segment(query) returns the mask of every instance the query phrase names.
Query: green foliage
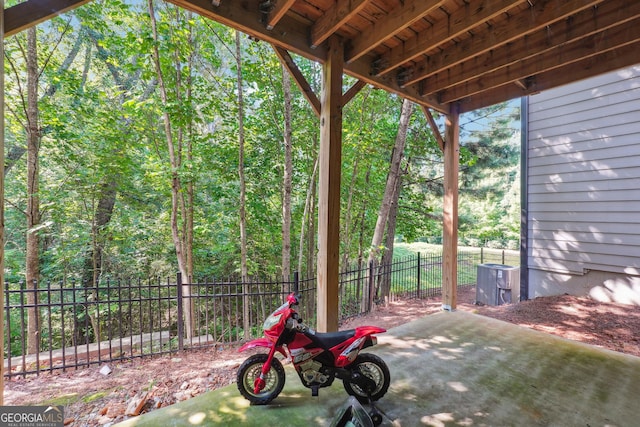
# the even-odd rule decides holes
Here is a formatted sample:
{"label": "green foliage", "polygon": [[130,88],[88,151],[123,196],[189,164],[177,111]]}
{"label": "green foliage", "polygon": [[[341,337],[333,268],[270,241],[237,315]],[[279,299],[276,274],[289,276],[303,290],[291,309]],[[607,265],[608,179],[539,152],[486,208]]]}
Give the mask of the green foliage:
{"label": "green foliage", "polygon": [[[177,267],[170,226],[171,204],[170,170],[162,118],[163,110],[151,58],[152,39],[146,5],[136,2],[97,0],[37,27],[40,56],[40,127],[42,131],[40,195],[42,209],[40,274],[45,278],[60,276],[80,279],[96,243],[103,247],[102,272],[130,276],[174,275]],[[171,5],[158,2],[156,7],[162,68],[168,89],[167,109],[176,128],[193,149],[176,172],[195,188],[193,249],[196,276],[226,277],[239,270],[237,99],[233,31]],[[243,92],[245,104],[248,248],[251,274],[279,274],[281,252],[283,152],[283,118],[282,69],[269,44],[243,40]],[[376,222],[398,126],[401,99],[367,86],[343,110],[341,250],[349,260],[365,254]],[[506,120],[474,117],[468,123],[481,123],[491,131],[478,131],[471,127],[463,135],[463,154],[461,171],[460,232],[463,239],[506,243],[518,239],[518,146],[510,137]],[[26,184],[25,155],[18,155],[25,145],[24,116],[24,33],[6,40],[6,142],[9,161],[6,178],[6,279],[19,280],[24,273]],[[442,155],[420,110],[416,109],[411,119],[403,166],[405,170],[396,231],[406,241],[422,239],[438,241],[441,235]],[[311,188],[319,141],[318,120],[297,86],[293,86],[293,139],[292,258],[297,260],[306,199]],[[109,222],[97,232],[94,218],[108,186],[115,189],[115,204]],[[319,95],[321,66],[294,55],[294,61]],[[344,92],[355,82],[345,77]],[[498,114],[502,106],[482,113]],[[306,228],[303,241],[311,238]]]}

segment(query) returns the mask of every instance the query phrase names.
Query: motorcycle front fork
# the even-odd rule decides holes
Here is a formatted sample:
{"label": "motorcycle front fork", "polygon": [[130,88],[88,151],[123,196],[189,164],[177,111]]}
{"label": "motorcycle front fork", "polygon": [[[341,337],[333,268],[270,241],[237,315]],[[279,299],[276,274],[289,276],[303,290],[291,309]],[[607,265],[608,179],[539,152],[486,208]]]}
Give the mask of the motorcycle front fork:
{"label": "motorcycle front fork", "polygon": [[263,365],[259,377],[255,379],[254,384],[254,394],[260,393],[264,388],[266,384],[265,380],[267,375],[271,368],[272,361],[276,351],[276,346],[271,346],[267,359]]}

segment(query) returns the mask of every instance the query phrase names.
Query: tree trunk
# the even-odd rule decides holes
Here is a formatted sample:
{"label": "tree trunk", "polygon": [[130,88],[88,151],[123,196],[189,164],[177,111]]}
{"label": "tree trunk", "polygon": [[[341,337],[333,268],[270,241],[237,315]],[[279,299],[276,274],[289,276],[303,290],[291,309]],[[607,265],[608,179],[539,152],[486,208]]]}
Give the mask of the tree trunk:
{"label": "tree trunk", "polygon": [[[18,145],[14,145],[8,148],[8,152],[5,158],[4,171],[4,176],[6,177],[8,173],[27,151],[24,145],[20,144]],[[58,69],[56,73],[60,74],[69,69],[79,52],[84,40],[84,36],[81,31],[76,40],[72,49],[71,49]],[[60,84],[51,84],[44,92],[43,97],[48,97],[53,96],[56,92]],[[21,76],[15,76],[18,81]],[[37,69],[37,60],[36,62],[36,71]],[[11,67],[15,69],[15,66]]]}
{"label": "tree trunk", "polygon": [[390,266],[393,259],[394,242],[399,198],[400,193],[402,186],[402,176],[408,171],[405,169],[399,176],[397,180],[392,202],[389,212],[387,224],[387,228],[385,245],[386,249],[382,257],[381,265],[388,266],[387,269],[381,278],[379,295],[388,305],[390,295],[391,285],[391,270]]}
{"label": "tree trunk", "polygon": [[[282,229],[282,268],[283,286],[290,281],[291,265],[291,212],[292,178],[293,171],[292,160],[292,141],[291,118],[291,79],[286,67],[282,64],[282,70],[284,101],[284,162],[283,185],[282,216],[283,216]],[[283,293],[288,290],[283,289]]]}
{"label": "tree trunk", "polygon": [[27,353],[32,354],[38,351],[39,330],[38,325],[38,312],[35,306],[37,286],[39,279],[39,242],[37,229],[40,222],[39,205],[39,162],[38,158],[41,139],[40,134],[38,112],[38,75],[36,30],[33,26],[27,30],[27,207],[26,211],[27,223],[26,246],[26,273],[27,303],[30,306],[27,311]]}
{"label": "tree trunk", "polygon": [[[163,115],[164,124],[171,170],[171,184],[172,204],[170,221],[173,241],[179,270],[183,281],[176,286],[183,286],[183,309],[185,324],[185,334],[187,339],[192,339],[194,321],[192,307],[191,289],[186,282],[190,281],[190,274],[187,265],[184,240],[181,235],[181,229],[179,225],[179,216],[182,211],[182,187],[180,177],[178,172],[181,165],[181,147],[174,142],[171,119],[166,107]],[[152,52],[161,99],[165,107],[169,106],[169,101],[162,71],[158,46],[158,36],[157,27],[152,0],[148,0],[150,19],[154,40]]]}
{"label": "tree trunk", "polygon": [[342,239],[344,247],[342,251],[342,268],[348,268],[349,259],[351,254],[351,235],[350,237],[353,215],[353,197],[356,186],[356,181],[358,172],[359,158],[356,158],[353,165],[351,179],[346,207],[343,221],[341,221],[342,227]]}
{"label": "tree trunk", "polygon": [[238,98],[238,118],[239,158],[238,171],[240,183],[240,199],[239,203],[240,225],[241,261],[241,278],[243,286],[243,320],[244,338],[249,340],[250,336],[250,287],[248,281],[247,252],[246,207],[246,187],[244,171],[244,118],[243,89],[241,51],[241,42],[240,33],[236,30],[236,55]]}
{"label": "tree trunk", "polygon": [[[104,229],[110,221],[113,213],[117,194],[116,185],[114,179],[108,179],[100,188],[97,208],[95,209],[92,227],[92,241],[91,248],[85,258],[82,276],[82,285],[92,289],[96,288],[100,280],[102,269],[102,259],[105,243]],[[97,310],[93,313],[88,310],[85,314],[89,317],[94,333],[94,341],[98,343],[101,339],[101,334],[100,321]],[[97,301],[96,291],[93,289],[94,301]]]}
{"label": "tree trunk", "polygon": [[101,275],[102,265],[102,254],[104,250],[104,245],[105,237],[103,233],[104,228],[109,224],[114,210],[117,193],[116,184],[113,179],[107,179],[100,187],[97,206],[94,212],[94,217],[92,227],[92,243],[91,248],[85,258],[82,277],[82,281],[83,285],[94,286],[98,283]]}
{"label": "tree trunk", "polygon": [[[310,252],[305,250],[304,244],[306,234],[310,235],[308,240],[312,239],[313,232],[307,233],[307,228],[313,231],[313,212],[311,212],[313,204],[313,198],[315,195],[315,184],[319,159],[317,157],[314,162],[314,167],[309,182],[309,187],[307,193],[301,226],[300,238],[299,242],[298,265],[297,271],[301,273],[304,271],[304,254]],[[306,270],[308,274],[311,270],[311,266],[307,261]],[[312,254],[308,257],[314,257],[315,254]]]}
{"label": "tree trunk", "polygon": [[[380,207],[378,216],[371,245],[371,251],[369,255],[369,262],[378,261],[380,252],[383,248],[381,246],[396,186],[396,182],[399,178],[400,172],[400,164],[403,156],[407,132],[411,115],[413,110],[413,103],[405,99],[403,102],[398,130],[392,156],[383,199]],[[369,296],[370,301],[373,296]]]}
{"label": "tree trunk", "polygon": [[[359,230],[357,266],[358,270],[358,278],[357,282],[358,284],[356,296],[358,301],[361,301],[361,311],[366,312],[369,305],[368,292],[364,291],[365,287],[360,285],[363,283],[363,278],[368,278],[370,269],[368,268],[363,276],[362,271],[364,259],[365,247],[364,239],[365,233],[365,220],[367,209],[367,205],[368,199],[365,197],[362,202],[362,206],[359,219],[360,225]],[[365,184],[368,188],[370,182],[371,168],[373,167],[369,164],[365,177]]]}

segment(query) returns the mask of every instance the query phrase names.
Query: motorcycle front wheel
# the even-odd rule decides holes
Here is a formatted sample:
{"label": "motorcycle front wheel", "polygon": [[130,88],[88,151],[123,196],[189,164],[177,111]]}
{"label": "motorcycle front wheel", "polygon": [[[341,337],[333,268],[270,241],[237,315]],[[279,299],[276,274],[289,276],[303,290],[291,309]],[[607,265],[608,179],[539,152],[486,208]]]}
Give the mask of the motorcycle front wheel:
{"label": "motorcycle front wheel", "polygon": [[271,363],[271,367],[264,379],[265,383],[265,387],[258,393],[254,393],[254,386],[255,382],[260,376],[262,368],[268,357],[268,354],[255,354],[246,359],[239,368],[237,375],[237,385],[238,389],[242,395],[253,404],[258,405],[264,405],[270,402],[277,397],[284,387],[285,379],[285,374],[284,369],[280,361],[274,357]]}
{"label": "motorcycle front wheel", "polygon": [[353,363],[348,369],[367,377],[372,380],[375,384],[371,390],[362,388],[361,386],[351,382],[347,379],[343,380],[343,384],[345,389],[348,394],[353,396],[361,403],[368,404],[369,400],[376,401],[383,397],[390,385],[390,374],[387,366],[383,359],[375,355],[367,353],[359,354]]}

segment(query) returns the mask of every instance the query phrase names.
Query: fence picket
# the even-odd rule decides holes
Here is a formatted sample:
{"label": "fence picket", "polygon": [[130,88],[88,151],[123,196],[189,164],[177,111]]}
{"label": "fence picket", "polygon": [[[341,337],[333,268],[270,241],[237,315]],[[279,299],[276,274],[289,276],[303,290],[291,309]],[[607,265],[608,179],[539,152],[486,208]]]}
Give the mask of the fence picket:
{"label": "fence picket", "polygon": [[[225,281],[207,280],[188,284],[192,289],[187,296],[182,291],[182,278],[179,272],[175,278],[176,282],[148,279],[146,287],[141,281],[111,280],[93,287],[49,281],[38,291],[26,290],[23,283],[5,286],[4,311],[6,316],[5,359],[5,377],[24,376],[45,371],[75,369],[117,360],[171,353],[194,348],[212,347],[239,341],[244,335],[242,316],[244,296],[242,283],[229,280]],[[339,316],[341,321],[367,313],[380,298],[379,293],[383,278],[390,280],[390,299],[407,298],[431,298],[441,293],[442,257],[440,253],[419,254],[394,260],[387,266],[368,265],[352,268],[340,273],[339,294]],[[263,318],[284,302],[286,290],[294,290],[302,295],[301,312],[307,324],[314,326],[317,285],[316,277],[302,278],[296,271],[292,282],[251,280],[247,283],[251,338],[260,335]],[[492,256],[485,250],[465,251],[458,252],[458,283],[459,287],[475,285],[478,264],[497,261],[519,263],[519,253],[497,253]],[[36,293],[36,308],[42,318],[38,353],[26,355],[26,314],[29,307],[24,301],[28,292]],[[183,301],[186,297],[192,299],[194,320],[192,336],[185,342]],[[43,297],[37,298],[38,292],[43,292]],[[96,321],[89,321],[92,314]]]}

